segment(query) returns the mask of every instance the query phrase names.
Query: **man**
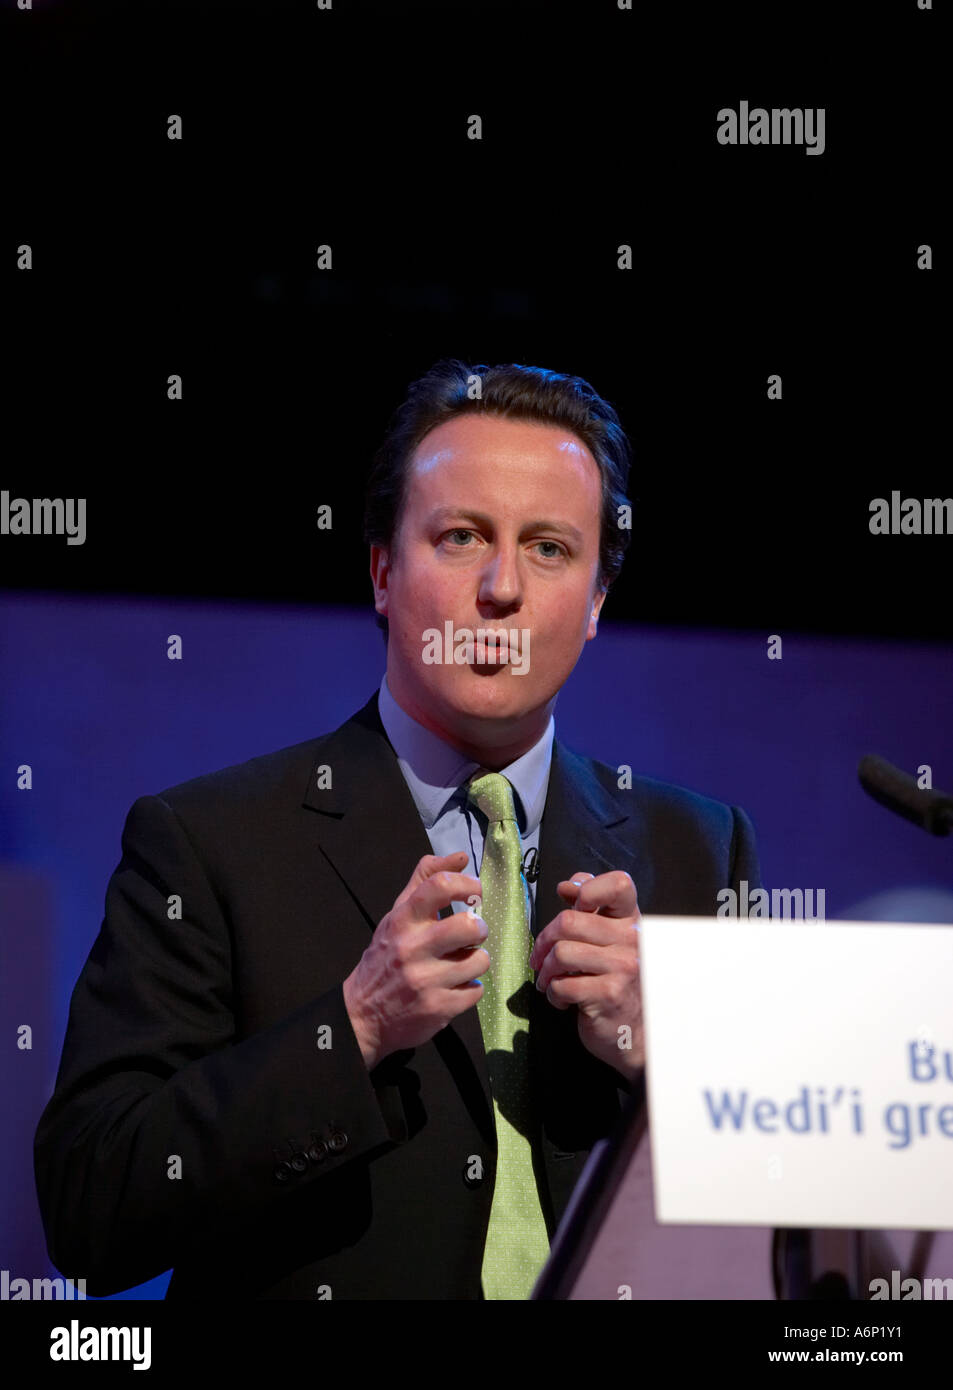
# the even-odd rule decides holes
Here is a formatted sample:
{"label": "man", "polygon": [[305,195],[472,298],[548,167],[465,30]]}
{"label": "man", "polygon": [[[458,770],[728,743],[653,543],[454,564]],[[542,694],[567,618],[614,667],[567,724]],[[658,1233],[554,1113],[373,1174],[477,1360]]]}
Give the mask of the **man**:
{"label": "man", "polygon": [[620,567],[627,533],[618,524],[628,468],[628,447],[614,411],[583,380],[516,365],[485,369],[449,361],[416,382],[389,429],[368,488],[366,523],[377,612],[387,635],[387,675],[367,705],[333,733],[136,801],[125,824],[122,860],[108,885],[105,922],[74,992],[57,1087],[36,1131],[36,1179],[52,1260],[99,1296],[174,1268],[167,1297],[526,1299],[591,1147],[610,1130],[644,1062],[639,989],[638,912],[714,915],[720,888],[760,881],[752,828],[743,811],[646,778],[620,790],[616,770],[573,753],[553,738],[555,698],[596,629],[608,587]]}

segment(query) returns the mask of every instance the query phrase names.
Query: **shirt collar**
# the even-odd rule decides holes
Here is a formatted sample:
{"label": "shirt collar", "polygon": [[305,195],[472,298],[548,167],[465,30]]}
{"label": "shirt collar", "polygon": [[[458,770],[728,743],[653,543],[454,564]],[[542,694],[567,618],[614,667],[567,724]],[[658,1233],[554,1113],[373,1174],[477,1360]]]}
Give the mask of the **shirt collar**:
{"label": "shirt collar", "polygon": [[[381,682],[378,702],[380,718],[426,829],[430,830],[456,795],[458,790],[481,766],[423,726],[405,712],[390,693],[385,674]],[[513,786],[515,807],[521,838],[533,834],[541,822],[548,786],[555,726],[552,715],[545,730],[533,747],[500,771]]]}

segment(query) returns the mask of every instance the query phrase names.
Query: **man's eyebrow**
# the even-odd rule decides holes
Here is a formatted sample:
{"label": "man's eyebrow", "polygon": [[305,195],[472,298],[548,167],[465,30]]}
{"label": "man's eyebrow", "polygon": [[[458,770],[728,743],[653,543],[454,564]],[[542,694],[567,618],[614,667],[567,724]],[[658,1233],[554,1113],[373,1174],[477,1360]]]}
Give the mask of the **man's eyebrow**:
{"label": "man's eyebrow", "polygon": [[[492,519],[485,514],[464,508],[455,508],[447,506],[436,509],[430,516],[430,523],[441,524],[450,519],[470,520],[485,527],[492,527]],[[523,525],[523,531],[532,531],[541,530],[552,531],[567,536],[582,545],[585,536],[571,523],[542,518],[529,521]]]}

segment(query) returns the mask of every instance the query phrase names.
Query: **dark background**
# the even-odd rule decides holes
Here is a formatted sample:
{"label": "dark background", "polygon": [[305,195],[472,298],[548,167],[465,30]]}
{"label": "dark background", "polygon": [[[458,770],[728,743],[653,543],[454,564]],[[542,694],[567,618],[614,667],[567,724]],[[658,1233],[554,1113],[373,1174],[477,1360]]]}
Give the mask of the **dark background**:
{"label": "dark background", "polygon": [[[0,14],[6,115],[2,289],[12,362],[4,372],[4,486],[12,496],[87,497],[87,544],[67,548],[64,537],[1,538],[2,584],[9,589],[217,596],[368,606],[372,596],[361,529],[363,485],[374,448],[409,382],[442,355],[483,363],[514,360],[582,375],[616,405],[634,445],[632,549],[605,616],[657,625],[948,638],[951,537],[871,537],[868,505],[873,496],[942,497],[952,490],[941,456],[938,285],[946,264],[938,219],[943,120],[940,15],[902,3],[877,9],[813,3],[741,5],[508,5],[236,4],[37,4],[35,11]],[[826,149],[718,146],[716,111],[745,99],[753,106],[826,107]],[[15,247],[31,243],[35,269],[17,272]],[[935,270],[915,268],[920,243],[933,245]],[[316,530],[315,507],[332,505],[333,530]],[[333,271],[314,266],[319,243],[333,246]],[[615,268],[620,243],[633,245],[634,270]],[[183,375],[183,401],[165,398],[170,373]],[[767,401],[767,376],[782,374],[783,400]],[[469,114],[483,116],[482,142],[465,138]],[[183,117],[183,140],[165,138],[169,113]]]}

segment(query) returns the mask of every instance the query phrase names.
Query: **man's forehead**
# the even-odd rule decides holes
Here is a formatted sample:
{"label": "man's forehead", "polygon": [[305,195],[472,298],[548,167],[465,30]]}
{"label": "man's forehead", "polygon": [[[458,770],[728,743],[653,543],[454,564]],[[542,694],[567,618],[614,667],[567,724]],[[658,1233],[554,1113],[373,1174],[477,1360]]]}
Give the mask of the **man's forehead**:
{"label": "man's forehead", "polygon": [[569,430],[544,422],[534,422],[465,415],[446,422],[431,431],[417,447],[410,462],[410,475],[421,480],[436,478],[461,466],[471,467],[479,462],[523,465],[536,461],[545,468],[563,460],[586,472],[598,468],[587,445]]}

